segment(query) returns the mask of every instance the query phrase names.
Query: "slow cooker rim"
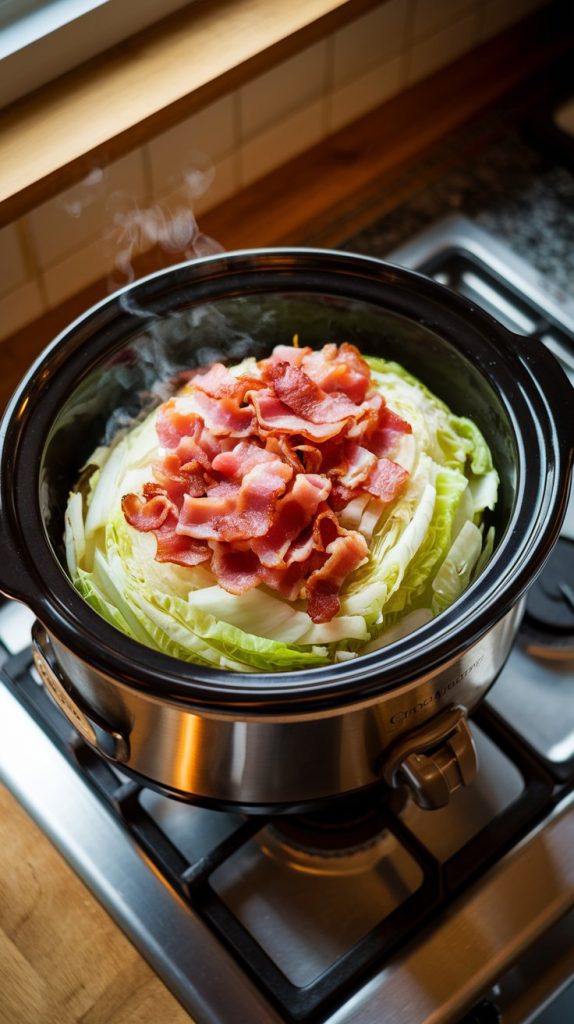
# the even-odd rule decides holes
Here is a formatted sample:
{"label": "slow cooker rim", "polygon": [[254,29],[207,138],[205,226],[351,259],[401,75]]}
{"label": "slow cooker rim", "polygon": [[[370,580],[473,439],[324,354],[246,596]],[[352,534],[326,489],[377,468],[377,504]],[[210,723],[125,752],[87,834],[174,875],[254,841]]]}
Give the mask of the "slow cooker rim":
{"label": "slow cooker rim", "polygon": [[[381,650],[362,656],[355,661],[289,673],[230,673],[182,662],[146,648],[115,630],[87,605],[61,570],[61,582],[67,587],[54,608],[49,594],[42,595],[41,616],[46,626],[66,646],[100,670],[132,687],[192,702],[217,709],[255,705],[276,713],[281,702],[287,700],[290,712],[296,710],[296,704],[343,703],[351,690],[353,701],[374,691],[383,693],[398,685],[396,664],[400,663],[401,685],[420,675],[472,645],[515,604],[543,563],[558,532],[559,524],[546,522],[525,564],[517,566],[519,551],[506,569],[504,590],[500,590],[501,579],[493,574],[510,544],[501,546],[480,578],[453,607],[441,615],[438,636],[432,636],[432,653],[428,651],[428,633],[437,634],[436,620],[381,652],[386,656],[393,650],[393,658],[380,670]],[[157,278],[223,261],[226,265],[268,256],[345,262],[355,268],[369,266],[412,285],[415,280],[419,291],[444,300],[445,289],[419,274],[374,258],[328,250],[282,248],[239,251],[166,268],[114,294],[83,314],[48,347],[26,377],[12,403],[1,433],[42,365],[48,361],[52,352],[74,337],[74,332],[101,309],[115,305],[126,291],[136,291]],[[506,351],[511,332],[460,296],[448,292],[450,312],[469,314],[492,336],[488,341],[502,339]],[[546,494],[545,507],[557,501],[559,480],[555,478],[551,496]],[[194,673],[194,679],[182,679],[181,665]],[[94,628],[89,630],[78,621],[86,615]],[[516,361],[526,381],[524,362],[517,353]],[[500,591],[495,605],[487,606],[495,589]],[[519,516],[516,508],[506,533]],[[535,527],[542,516],[542,494]],[[108,633],[109,650],[101,644]],[[154,681],[158,673],[163,677],[159,687]],[[407,646],[410,650],[406,669],[405,656]],[[476,606],[484,609],[476,616]],[[321,687],[320,679],[330,679]],[[146,662],[139,665],[138,655]]]}

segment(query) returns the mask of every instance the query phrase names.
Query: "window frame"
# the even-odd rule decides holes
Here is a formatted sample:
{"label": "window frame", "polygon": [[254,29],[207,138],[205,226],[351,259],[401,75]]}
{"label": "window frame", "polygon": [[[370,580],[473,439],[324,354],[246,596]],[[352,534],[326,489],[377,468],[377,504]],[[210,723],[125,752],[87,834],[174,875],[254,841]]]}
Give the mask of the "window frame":
{"label": "window frame", "polygon": [[138,0],[137,4],[127,3],[123,0],[28,0],[27,4],[19,0],[0,0],[0,108],[8,105],[121,42],[125,41],[138,32],[180,10],[208,0]]}

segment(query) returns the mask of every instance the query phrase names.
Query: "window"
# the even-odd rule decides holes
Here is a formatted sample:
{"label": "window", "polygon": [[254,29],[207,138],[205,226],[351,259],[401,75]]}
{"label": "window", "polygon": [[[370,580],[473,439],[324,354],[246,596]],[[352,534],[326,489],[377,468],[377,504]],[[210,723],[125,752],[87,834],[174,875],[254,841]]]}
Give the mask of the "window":
{"label": "window", "polygon": [[137,4],[122,0],[0,0],[0,107],[8,104],[153,23],[180,9],[188,6],[197,0],[138,0]]}

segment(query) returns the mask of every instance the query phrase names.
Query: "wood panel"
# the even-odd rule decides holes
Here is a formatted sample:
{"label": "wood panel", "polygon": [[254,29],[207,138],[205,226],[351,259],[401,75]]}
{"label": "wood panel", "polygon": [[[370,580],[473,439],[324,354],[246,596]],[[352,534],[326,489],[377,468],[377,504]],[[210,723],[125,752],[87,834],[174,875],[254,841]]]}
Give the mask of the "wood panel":
{"label": "wood panel", "polygon": [[372,7],[381,0],[291,0],[287,3],[275,3],[268,0],[208,0],[174,14],[0,112],[0,227],[81,178],[97,163],[118,157],[279,60],[285,58]]}
{"label": "wood panel", "polygon": [[5,1024],[100,1024],[192,1024],[192,1020],[45,837],[4,787],[0,786],[0,1023]]}

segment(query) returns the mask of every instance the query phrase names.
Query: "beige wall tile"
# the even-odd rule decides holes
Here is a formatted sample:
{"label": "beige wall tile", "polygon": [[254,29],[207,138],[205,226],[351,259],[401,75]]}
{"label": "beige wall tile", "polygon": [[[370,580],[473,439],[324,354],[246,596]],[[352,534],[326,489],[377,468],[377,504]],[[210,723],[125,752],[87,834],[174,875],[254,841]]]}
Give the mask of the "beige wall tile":
{"label": "beige wall tile", "polygon": [[234,153],[215,163],[213,178],[206,191],[196,197],[194,208],[196,214],[201,214],[222,202],[239,190],[239,159],[238,154]]}
{"label": "beige wall tile", "polygon": [[241,132],[243,140],[251,138],[292,112],[307,105],[322,96],[326,87],[326,66],[327,42],[323,40],[279,64],[267,72],[259,76],[240,89]]}
{"label": "beige wall tile", "polygon": [[388,0],[388,2],[356,20],[334,34],[333,59],[333,86],[336,88],[354,78],[359,78],[370,68],[383,64],[403,52],[406,44],[407,13],[408,7],[408,0]]}
{"label": "beige wall tile", "polygon": [[325,109],[324,100],[317,100],[274,125],[254,138],[245,142],[241,151],[241,180],[243,185],[247,185],[318,142],[325,134]]}
{"label": "beige wall tile", "polygon": [[544,6],[547,0],[504,0],[504,4],[499,0],[487,0],[481,18],[481,40],[484,41],[503,31],[539,7]]}
{"label": "beige wall tile", "polygon": [[415,44],[407,55],[407,83],[411,85],[450,63],[462,55],[478,43],[478,35],[479,29],[477,15],[474,11],[454,23]]}
{"label": "beige wall tile", "polygon": [[25,282],[28,276],[17,227],[15,223],[0,230],[0,295],[7,294]]}
{"label": "beige wall tile", "polygon": [[42,314],[46,310],[37,282],[31,281],[15,289],[0,298],[0,339],[6,338]]}
{"label": "beige wall tile", "polygon": [[57,305],[95,281],[107,276],[112,270],[113,262],[107,255],[104,241],[98,240],[86,246],[78,249],[62,260],[52,265],[44,271],[43,279],[46,296],[49,308]]}
{"label": "beige wall tile", "polygon": [[142,153],[140,149],[102,169],[97,168],[82,182],[32,211],[26,218],[39,267],[45,269],[94,239],[103,237],[111,223],[115,201],[118,195],[130,195],[138,202],[143,202],[146,193]]}
{"label": "beige wall tile", "polygon": [[399,91],[402,80],[404,57],[400,56],[380,67],[376,67],[360,77],[356,78],[335,90],[330,98],[328,123],[329,131],[335,131],[358,118],[376,106],[384,102]]}
{"label": "beige wall tile", "polygon": [[415,0],[413,24],[413,38],[417,40],[432,33],[468,12],[472,9],[476,10],[483,0]]}
{"label": "beige wall tile", "polygon": [[180,188],[185,174],[192,174],[198,169],[208,173],[210,167],[232,151],[238,143],[235,120],[235,98],[230,94],[209,105],[188,119],[150,141],[148,147],[153,190],[156,195]]}

